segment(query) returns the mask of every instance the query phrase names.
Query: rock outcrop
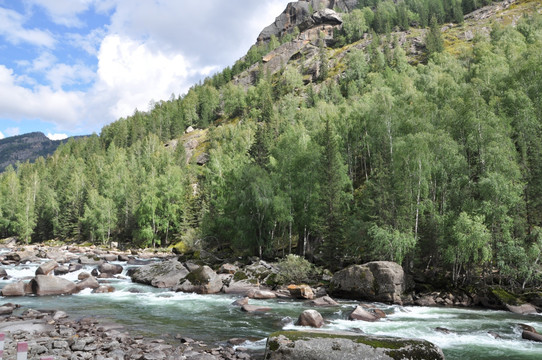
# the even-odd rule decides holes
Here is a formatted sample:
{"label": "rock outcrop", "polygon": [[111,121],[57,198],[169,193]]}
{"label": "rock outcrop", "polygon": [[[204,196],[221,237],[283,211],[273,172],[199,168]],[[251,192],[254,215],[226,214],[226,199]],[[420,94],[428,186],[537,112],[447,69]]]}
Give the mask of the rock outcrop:
{"label": "rock outcrop", "polygon": [[300,1],[289,3],[284,11],[277,17],[273,23],[263,29],[256,40],[260,43],[267,42],[274,36],[278,38],[286,34],[293,32],[296,27],[301,31],[323,24],[338,25],[342,24],[342,18],[332,9],[339,9],[342,11],[349,11],[353,9],[357,6],[357,0],[315,0],[305,1]]}
{"label": "rock outcrop", "polygon": [[395,359],[444,359],[443,353],[436,345],[424,340],[370,336],[343,332],[301,331],[281,331],[272,334],[268,337],[265,356],[266,360],[300,359],[323,360],[370,359],[390,360]]}
{"label": "rock outcrop", "polygon": [[377,301],[402,304],[401,296],[405,289],[405,278],[403,268],[398,264],[393,262],[381,261],[376,261],[360,265],[353,265],[334,274],[331,282],[330,291],[334,296],[360,300]]}

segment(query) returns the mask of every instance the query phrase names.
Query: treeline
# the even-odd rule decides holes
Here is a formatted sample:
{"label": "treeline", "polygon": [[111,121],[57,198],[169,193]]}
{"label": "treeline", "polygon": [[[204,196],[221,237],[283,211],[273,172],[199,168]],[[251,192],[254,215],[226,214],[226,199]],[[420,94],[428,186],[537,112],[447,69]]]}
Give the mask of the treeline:
{"label": "treeline", "polygon": [[[125,246],[165,246],[180,242],[183,248],[229,249],[237,255],[257,255],[269,258],[295,252],[334,268],[353,262],[381,259],[396,261],[409,268],[445,267],[455,283],[481,279],[522,287],[540,283],[539,263],[542,246],[542,57],[542,20],[536,16],[522,19],[515,28],[494,26],[490,38],[476,37],[472,48],[457,58],[445,53],[434,53],[426,65],[410,66],[400,45],[380,46],[378,36],[366,51],[352,49],[346,59],[346,70],[340,79],[305,85],[303,75],[291,65],[273,77],[263,73],[257,84],[246,90],[229,82],[217,88],[208,80],[181,98],[155,104],[153,108],[106,126],[100,135],[66,143],[52,157],[6,171],[0,178],[0,235],[17,235],[29,242],[58,238],[104,243],[114,240]],[[164,141],[179,137],[189,125],[207,129],[204,151],[210,155],[206,166],[187,163],[182,145],[165,147]]]}

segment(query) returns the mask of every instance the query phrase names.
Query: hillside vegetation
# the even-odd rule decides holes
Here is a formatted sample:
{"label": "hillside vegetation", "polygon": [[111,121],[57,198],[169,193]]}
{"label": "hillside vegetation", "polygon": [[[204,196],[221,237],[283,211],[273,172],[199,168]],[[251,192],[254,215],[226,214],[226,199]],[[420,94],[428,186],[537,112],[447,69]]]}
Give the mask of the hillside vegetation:
{"label": "hillside vegetation", "polygon": [[[28,243],[55,239],[104,244],[114,241],[125,247],[174,245],[181,251],[206,249],[222,256],[237,255],[273,258],[294,252],[331,268],[369,260],[394,260],[408,269],[440,269],[455,285],[481,281],[519,288],[539,285],[542,279],[539,264],[542,242],[542,5],[537,1],[520,0],[509,6],[493,8],[488,17],[462,19],[462,14],[486,4],[475,0],[416,0],[394,1],[361,0],[358,9],[343,15],[343,29],[311,39],[311,46],[293,56],[277,70],[262,61],[262,56],[295,40],[300,31],[254,46],[242,60],[191,89],[186,95],[157,103],[147,112],[138,111],[103,128],[101,134],[64,144],[49,158],[11,168],[0,176],[0,236],[16,235]],[[198,130],[184,133],[190,125]]]}

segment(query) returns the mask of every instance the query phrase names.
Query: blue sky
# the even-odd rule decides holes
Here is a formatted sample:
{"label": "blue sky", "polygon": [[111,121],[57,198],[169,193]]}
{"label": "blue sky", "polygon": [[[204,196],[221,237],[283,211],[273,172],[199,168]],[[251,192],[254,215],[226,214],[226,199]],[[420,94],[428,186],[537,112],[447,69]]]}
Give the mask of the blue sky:
{"label": "blue sky", "polygon": [[121,117],[129,116],[137,109],[147,111],[151,102],[183,94],[197,81],[233,63],[248,50],[261,30],[282,12],[289,0],[0,0],[0,138],[38,131],[56,139],[68,136],[98,133],[103,126]]}

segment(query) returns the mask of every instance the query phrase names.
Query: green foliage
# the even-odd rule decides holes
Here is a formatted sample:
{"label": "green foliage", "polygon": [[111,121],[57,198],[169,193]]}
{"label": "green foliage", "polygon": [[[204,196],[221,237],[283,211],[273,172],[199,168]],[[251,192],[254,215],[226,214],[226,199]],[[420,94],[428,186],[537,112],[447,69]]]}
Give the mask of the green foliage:
{"label": "green foliage", "polygon": [[[332,268],[348,262],[387,259],[422,268],[437,266],[458,284],[482,280],[522,288],[541,285],[540,263],[542,215],[542,77],[541,45],[542,22],[539,17],[519,19],[517,28],[495,24],[489,39],[479,36],[472,43],[472,48],[456,57],[435,50],[424,65],[410,65],[396,38],[372,31],[367,48],[356,50],[353,45],[337,51],[327,48],[323,38],[315,58],[323,81],[306,85],[295,60],[273,75],[260,71],[258,82],[246,89],[229,82],[237,73],[260,61],[262,56],[284,39],[254,46],[244,59],[189,90],[186,94],[152,104],[146,112],[136,110],[133,115],[103,127],[101,134],[66,142],[50,158],[10,168],[0,175],[0,234],[38,242],[51,239],[89,241],[99,244],[117,240],[121,246],[162,246],[180,243],[192,250],[207,249],[271,258],[296,253]],[[368,28],[384,32],[433,20],[432,26],[457,16],[457,1],[423,0],[387,1],[369,0],[360,2],[360,11],[353,12],[342,38],[354,41]],[[204,166],[185,160],[188,153],[192,158],[205,152],[209,156]],[[206,128],[185,134],[187,126]],[[294,257],[291,261],[302,267],[305,262]]]}
{"label": "green foliage", "polygon": [[279,272],[277,276],[277,282],[284,284],[300,284],[309,282],[316,276],[316,270],[313,264],[308,261],[304,258],[300,256],[292,254],[290,254],[280,260],[278,264]]}

